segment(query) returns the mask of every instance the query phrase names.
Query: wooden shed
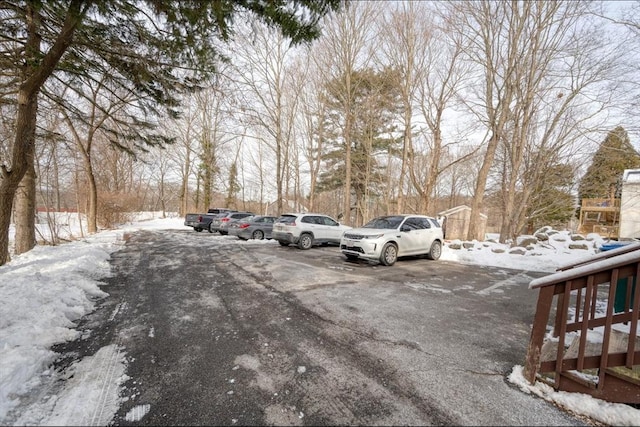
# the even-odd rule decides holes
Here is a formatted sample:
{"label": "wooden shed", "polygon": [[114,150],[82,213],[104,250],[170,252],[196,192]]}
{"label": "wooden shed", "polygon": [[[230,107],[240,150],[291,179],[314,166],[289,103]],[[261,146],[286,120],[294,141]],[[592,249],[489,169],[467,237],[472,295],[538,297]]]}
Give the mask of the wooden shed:
{"label": "wooden shed", "polygon": [[[458,239],[462,240],[466,240],[470,222],[471,212],[471,208],[465,205],[461,205],[438,213],[438,216],[441,220],[445,234],[445,239],[448,240]],[[477,231],[477,235],[473,238],[479,241],[485,241],[485,236],[487,219],[487,215],[483,214],[480,214],[480,223]]]}

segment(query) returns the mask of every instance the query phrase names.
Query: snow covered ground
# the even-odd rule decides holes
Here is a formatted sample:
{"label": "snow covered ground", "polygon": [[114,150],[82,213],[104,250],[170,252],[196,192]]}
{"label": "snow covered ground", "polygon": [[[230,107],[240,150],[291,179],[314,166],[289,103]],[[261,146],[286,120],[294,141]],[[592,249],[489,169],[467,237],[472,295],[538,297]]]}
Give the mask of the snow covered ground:
{"label": "snow covered ground", "polygon": [[[122,246],[124,233],[142,229],[185,229],[182,217],[160,219],[158,213],[143,213],[133,222],[115,230],[103,231],[91,236],[81,237],[77,215],[67,214],[55,233],[79,239],[57,246],[39,246],[27,253],[13,257],[13,261],[0,268],[0,425],[107,425],[120,405],[120,385],[126,381],[125,350],[114,345],[107,346],[92,356],[78,361],[65,374],[67,378],[63,391],[39,399],[37,404],[29,404],[33,393],[48,389],[42,386],[62,377],[50,367],[58,355],[50,349],[55,344],[75,339],[81,334],[75,327],[75,321],[93,310],[98,300],[109,295],[99,288],[100,280],[110,274],[109,255]],[[494,242],[448,242],[441,255],[443,260],[532,271],[553,272],[558,267],[595,254],[605,241],[597,235],[573,236],[568,232],[548,229],[539,230],[538,238],[523,236],[516,242],[522,248],[515,250],[509,246]],[[605,402],[583,394],[558,392],[541,383],[528,384],[522,374],[522,366],[515,366],[508,379],[527,393],[535,394],[577,414],[584,415],[607,425],[640,425],[640,411],[630,406]],[[144,405],[133,409],[126,419],[132,421],[140,420],[148,410]],[[51,230],[44,224],[39,224],[39,236],[50,236]]]}

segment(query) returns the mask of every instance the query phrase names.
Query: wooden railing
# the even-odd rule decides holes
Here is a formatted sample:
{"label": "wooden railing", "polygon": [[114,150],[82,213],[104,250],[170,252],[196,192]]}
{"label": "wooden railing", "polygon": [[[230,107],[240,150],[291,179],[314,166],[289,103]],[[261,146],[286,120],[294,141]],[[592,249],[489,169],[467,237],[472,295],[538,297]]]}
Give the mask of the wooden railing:
{"label": "wooden railing", "polygon": [[582,199],[581,206],[582,208],[601,207],[609,207],[613,208],[615,207],[620,208],[620,198],[594,198],[592,199]]}
{"label": "wooden railing", "polygon": [[635,291],[637,278],[640,274],[640,243],[631,243],[625,246],[597,254],[584,261],[563,267],[551,275],[531,281],[530,289],[539,289],[537,306],[525,363],[524,376],[532,385],[538,380],[548,383],[557,390],[582,392],[611,402],[640,403],[640,340],[637,336],[640,293]]}

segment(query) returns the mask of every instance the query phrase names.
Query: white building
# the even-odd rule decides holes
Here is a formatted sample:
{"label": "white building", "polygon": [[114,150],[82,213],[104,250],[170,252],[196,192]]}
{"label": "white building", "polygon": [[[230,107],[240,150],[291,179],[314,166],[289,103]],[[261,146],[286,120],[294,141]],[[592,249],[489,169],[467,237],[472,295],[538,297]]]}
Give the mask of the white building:
{"label": "white building", "polygon": [[620,215],[619,240],[632,239],[640,239],[640,169],[629,169],[624,171],[622,182],[621,198],[620,205]]}

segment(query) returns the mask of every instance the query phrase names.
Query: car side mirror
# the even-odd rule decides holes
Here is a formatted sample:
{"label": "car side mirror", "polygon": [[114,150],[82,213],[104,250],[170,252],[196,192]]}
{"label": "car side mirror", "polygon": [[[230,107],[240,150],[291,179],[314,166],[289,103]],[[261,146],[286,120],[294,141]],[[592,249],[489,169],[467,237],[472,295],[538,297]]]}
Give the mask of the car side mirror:
{"label": "car side mirror", "polygon": [[409,226],[404,225],[402,226],[400,231],[404,232],[408,232],[412,230],[411,229]]}

